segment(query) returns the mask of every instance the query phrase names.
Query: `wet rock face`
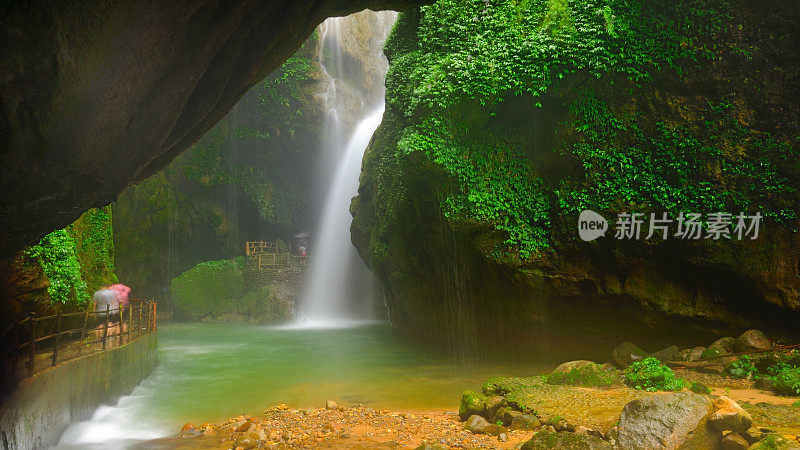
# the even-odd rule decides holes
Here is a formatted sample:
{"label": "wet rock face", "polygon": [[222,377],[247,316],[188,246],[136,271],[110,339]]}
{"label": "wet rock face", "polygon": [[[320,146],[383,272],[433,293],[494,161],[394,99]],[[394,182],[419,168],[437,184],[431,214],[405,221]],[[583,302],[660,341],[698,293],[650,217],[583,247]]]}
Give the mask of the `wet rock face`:
{"label": "wet rock face", "polygon": [[669,393],[635,400],[626,405],[620,417],[620,426],[619,443],[622,448],[631,449],[644,449],[713,448],[717,438],[715,434],[708,431],[706,425],[709,415],[714,409],[707,397],[686,393]]}
{"label": "wet rock face", "polygon": [[154,174],[216,123],[252,85],[265,77],[295,51],[317,25],[328,16],[349,14],[361,9],[405,9],[423,2],[412,0],[307,1],[243,0],[230,3],[180,1],[167,3],[151,0],[109,4],[97,1],[78,6],[67,3],[22,3],[4,8],[0,22],[0,72],[4,73],[0,85],[0,205],[0,256],[8,257],[15,251],[38,240],[45,233],[68,225],[90,207],[109,204],[128,186]]}

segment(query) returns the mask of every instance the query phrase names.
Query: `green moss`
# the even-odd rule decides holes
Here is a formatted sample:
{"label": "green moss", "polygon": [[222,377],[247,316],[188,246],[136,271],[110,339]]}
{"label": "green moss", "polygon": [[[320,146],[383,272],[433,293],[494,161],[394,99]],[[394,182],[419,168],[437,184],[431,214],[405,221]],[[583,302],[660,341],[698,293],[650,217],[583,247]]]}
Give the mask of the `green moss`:
{"label": "green moss", "polygon": [[523,450],[566,449],[601,449],[605,448],[612,449],[611,445],[601,439],[583,434],[550,432],[542,430],[535,433],[531,439],[523,444],[520,448]]}
{"label": "green moss", "polygon": [[459,417],[464,420],[475,414],[481,415],[485,412],[487,399],[485,395],[468,390],[463,393],[459,409]]}
{"label": "green moss", "polygon": [[87,292],[91,293],[103,286],[117,283],[117,278],[114,257],[114,249],[111,207],[107,206],[102,208],[93,208],[84,213],[81,217],[67,228],[74,241],[76,256],[81,267],[82,278],[87,286]]}
{"label": "green moss", "polygon": [[220,304],[230,300],[241,298],[244,291],[244,282],[241,263],[234,259],[232,260],[212,261],[201,263],[171,281],[170,292],[176,315],[180,318],[188,320],[198,320],[209,313]]}
{"label": "green moss", "polygon": [[798,445],[781,435],[776,433],[771,433],[756,443],[749,447],[750,450],[783,450],[796,449]]}
{"label": "green moss", "polygon": [[583,386],[606,386],[615,383],[616,379],[615,375],[605,370],[599,364],[592,364],[570,370],[566,372],[553,372],[547,378],[547,383],[552,384],[574,385]]}
{"label": "green moss", "polygon": [[511,392],[526,389],[538,384],[537,379],[535,378],[523,377],[497,377],[489,379],[485,382],[482,388],[482,392],[486,395],[505,395]]}
{"label": "green moss", "polygon": [[701,355],[701,359],[713,358],[714,357],[725,356],[729,354],[726,350],[718,347],[710,347],[705,350]]}

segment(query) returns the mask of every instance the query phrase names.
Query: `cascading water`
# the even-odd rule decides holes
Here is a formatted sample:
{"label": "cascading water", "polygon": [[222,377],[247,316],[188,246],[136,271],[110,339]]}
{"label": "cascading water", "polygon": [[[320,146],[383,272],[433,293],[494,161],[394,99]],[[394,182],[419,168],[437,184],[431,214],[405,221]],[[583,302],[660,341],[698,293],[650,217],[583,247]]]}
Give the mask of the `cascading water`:
{"label": "cascading water", "polygon": [[[354,80],[366,80],[364,73],[367,69],[362,65],[354,64],[343,55],[343,43],[347,41],[350,21],[345,18],[329,18],[320,27],[320,64],[328,80],[324,96],[326,116],[323,130],[329,164],[335,168],[334,174],[327,186],[322,186],[325,198],[321,220],[313,241],[315,245],[312,252],[311,265],[302,302],[300,323],[310,326],[335,326],[352,320],[369,318],[371,291],[363,280],[370,280],[371,275],[358,257],[350,239],[349,229],[352,219],[349,212],[350,201],[357,191],[362,157],[372,135],[380,123],[384,109],[384,88],[383,83],[388,65],[380,49],[397,15],[393,12],[366,12],[361,14],[372,14],[366,19],[372,28],[374,42],[367,48],[378,49],[374,59],[377,63],[380,81],[373,86],[352,86]],[[342,110],[349,106],[357,123],[349,134]],[[338,87],[349,88],[359,94],[357,101],[340,94]]]}

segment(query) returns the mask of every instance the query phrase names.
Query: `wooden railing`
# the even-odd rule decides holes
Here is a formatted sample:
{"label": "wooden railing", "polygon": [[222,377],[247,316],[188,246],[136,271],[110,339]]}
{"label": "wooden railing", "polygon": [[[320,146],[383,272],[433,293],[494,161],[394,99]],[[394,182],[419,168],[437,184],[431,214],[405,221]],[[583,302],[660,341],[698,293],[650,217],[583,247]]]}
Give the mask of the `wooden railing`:
{"label": "wooden railing", "polygon": [[[111,309],[108,305],[105,311],[87,311],[70,313],[61,313],[40,317],[33,314],[22,320],[13,322],[3,333],[10,359],[12,373],[17,374],[18,364],[21,359],[26,360],[27,376],[33,376],[35,372],[81,355],[85,350],[104,351],[115,344],[119,346],[156,330],[157,303],[153,300],[132,300],[128,306]],[[49,359],[49,364],[37,360],[37,350],[47,350],[46,354],[39,351],[39,357],[43,354]],[[37,336],[42,329],[49,328],[47,324],[52,325],[53,334]],[[93,334],[97,338],[87,339],[88,333]],[[66,350],[72,350],[72,355],[62,354]],[[24,334],[28,338],[23,342],[19,341]]]}
{"label": "wooden railing", "polygon": [[278,253],[280,249],[279,248],[278,242],[266,241],[247,241],[246,244],[246,256],[264,253]]}
{"label": "wooden railing", "polygon": [[303,256],[296,255],[286,252],[282,253],[263,253],[253,254],[249,256],[250,261],[252,261],[253,267],[257,268],[261,270],[269,268],[294,267],[299,267],[305,265],[307,258]]}
{"label": "wooden railing", "polygon": [[246,256],[252,267],[260,270],[272,268],[291,267],[299,267],[305,265],[307,259],[305,256],[295,255],[288,251],[288,248],[278,242],[264,241],[246,241]]}

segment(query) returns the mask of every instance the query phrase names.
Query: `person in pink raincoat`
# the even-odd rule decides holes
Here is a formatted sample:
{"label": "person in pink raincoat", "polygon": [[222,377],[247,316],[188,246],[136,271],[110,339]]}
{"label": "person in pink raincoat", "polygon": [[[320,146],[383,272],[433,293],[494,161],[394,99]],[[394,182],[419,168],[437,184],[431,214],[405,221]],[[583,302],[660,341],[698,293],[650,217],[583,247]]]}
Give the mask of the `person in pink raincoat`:
{"label": "person in pink raincoat", "polygon": [[[111,285],[106,288],[110,290],[114,293],[121,311],[128,307],[129,301],[129,295],[131,291],[131,288],[123,284],[115,284]],[[123,333],[127,331],[127,325],[124,320],[120,320],[120,332]]]}
{"label": "person in pink raincoat", "polygon": [[123,284],[116,284],[108,287],[108,289],[112,290],[115,294],[120,306],[127,307],[129,302],[129,295],[131,291],[131,288]]}

